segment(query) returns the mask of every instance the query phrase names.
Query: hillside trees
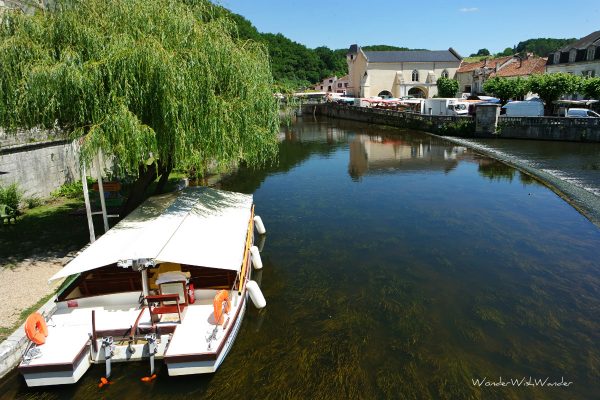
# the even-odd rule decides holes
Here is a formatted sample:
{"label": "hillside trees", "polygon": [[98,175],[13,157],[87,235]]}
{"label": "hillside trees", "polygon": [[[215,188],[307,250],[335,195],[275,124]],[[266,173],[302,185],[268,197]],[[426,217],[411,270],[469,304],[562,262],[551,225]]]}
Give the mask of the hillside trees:
{"label": "hillside trees", "polygon": [[563,39],[547,38],[537,38],[533,39],[529,39],[518,43],[515,49],[515,53],[530,52],[538,56],[542,56],[544,57],[551,53],[556,51],[562,47],[567,45],[577,40],[578,39],[572,38]]}
{"label": "hillside trees", "polygon": [[236,27],[230,19],[211,14],[212,4],[206,0],[166,0],[158,3],[141,0],[73,0],[59,4],[55,11],[29,15],[5,12],[0,35],[0,125],[10,129],[59,126],[80,143],[82,160],[88,163],[100,150],[118,165],[119,174],[138,177],[122,212],[123,216],[140,203],[148,186],[159,177],[157,189],[161,190],[173,168],[203,172],[208,165],[223,167],[242,161],[252,165],[264,162],[277,152],[278,108],[272,94],[272,76],[265,47],[252,41],[239,41],[233,38]]}

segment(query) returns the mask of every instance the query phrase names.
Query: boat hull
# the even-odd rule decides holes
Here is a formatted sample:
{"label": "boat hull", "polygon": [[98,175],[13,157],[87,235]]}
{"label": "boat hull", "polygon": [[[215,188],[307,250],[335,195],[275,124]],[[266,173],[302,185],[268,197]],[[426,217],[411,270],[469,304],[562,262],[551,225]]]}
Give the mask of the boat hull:
{"label": "boat hull", "polygon": [[214,373],[219,367],[224,360],[232,346],[236,338],[242,323],[246,310],[248,293],[246,293],[238,315],[234,323],[234,325],[220,352],[214,360],[173,361],[165,360],[168,368],[168,372],[169,376],[175,376],[199,374],[210,373]]}
{"label": "boat hull", "polygon": [[[72,368],[57,366],[46,366],[44,371],[36,372],[36,369],[29,369],[25,367],[20,367],[19,369],[25,380],[28,387],[71,384],[77,383],[84,374],[91,366],[91,360],[89,348]],[[58,369],[61,368],[62,370],[51,371],[53,369]]]}

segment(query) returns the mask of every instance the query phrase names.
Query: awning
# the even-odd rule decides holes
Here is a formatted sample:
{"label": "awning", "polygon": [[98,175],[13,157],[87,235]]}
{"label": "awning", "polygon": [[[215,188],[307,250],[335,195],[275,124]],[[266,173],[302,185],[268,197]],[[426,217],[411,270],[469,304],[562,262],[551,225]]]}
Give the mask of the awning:
{"label": "awning", "polygon": [[248,195],[202,187],[194,187],[178,192],[152,197],[147,200],[139,207],[102,236],[51,278],[53,280],[114,264],[121,260],[152,259],[157,263],[167,262],[221,269],[240,271],[242,264],[246,238],[253,200],[252,195]]}

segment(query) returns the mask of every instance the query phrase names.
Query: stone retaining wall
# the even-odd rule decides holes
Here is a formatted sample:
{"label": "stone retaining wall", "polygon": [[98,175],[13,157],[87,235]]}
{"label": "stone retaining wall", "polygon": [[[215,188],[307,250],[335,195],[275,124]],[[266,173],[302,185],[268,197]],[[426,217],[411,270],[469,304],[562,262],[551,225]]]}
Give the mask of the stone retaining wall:
{"label": "stone retaining wall", "polygon": [[304,113],[323,115],[334,118],[348,119],[357,121],[425,131],[447,136],[453,136],[471,138],[507,138],[545,140],[587,142],[600,142],[600,119],[596,118],[533,117],[509,117],[501,116],[497,118],[497,129],[482,129],[475,130],[475,123],[471,117],[438,116],[424,115],[414,113],[344,105],[331,103],[315,105],[303,106]]}
{"label": "stone retaining wall", "polygon": [[28,143],[0,148],[0,185],[5,186],[16,182],[26,197],[47,197],[55,190],[66,182],[80,179],[78,155],[75,142],[68,140],[52,140]]}

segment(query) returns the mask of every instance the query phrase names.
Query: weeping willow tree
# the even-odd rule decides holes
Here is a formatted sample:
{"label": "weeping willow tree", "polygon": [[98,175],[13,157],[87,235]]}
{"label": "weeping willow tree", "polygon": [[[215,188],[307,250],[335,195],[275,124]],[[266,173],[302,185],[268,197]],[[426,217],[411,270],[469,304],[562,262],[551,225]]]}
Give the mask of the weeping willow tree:
{"label": "weeping willow tree", "polygon": [[17,12],[6,12],[0,19],[0,125],[11,130],[36,127],[64,129],[73,138],[79,138],[82,162],[89,163],[99,150],[112,157],[122,174],[138,177],[122,212],[127,213],[140,203],[148,186],[158,178],[157,190],[162,190],[172,168],[203,172],[208,165],[219,168],[242,161],[250,165],[260,164],[275,155],[278,124],[277,105],[271,93],[272,79],[266,48],[254,42],[237,40],[234,23],[207,0],[68,0],[56,2],[51,9],[28,15]]}

